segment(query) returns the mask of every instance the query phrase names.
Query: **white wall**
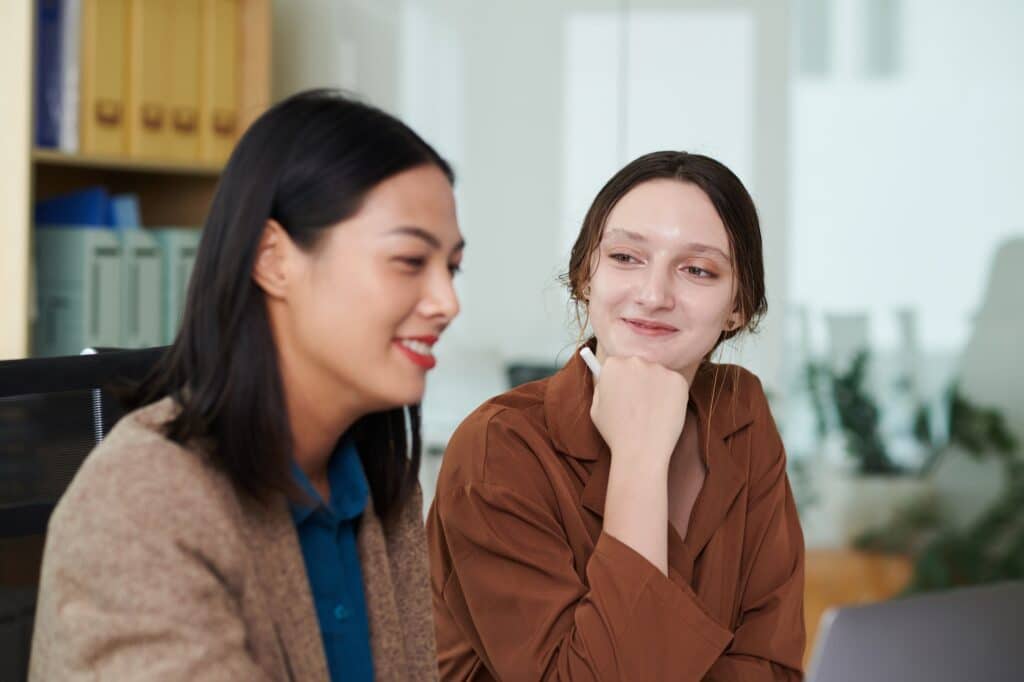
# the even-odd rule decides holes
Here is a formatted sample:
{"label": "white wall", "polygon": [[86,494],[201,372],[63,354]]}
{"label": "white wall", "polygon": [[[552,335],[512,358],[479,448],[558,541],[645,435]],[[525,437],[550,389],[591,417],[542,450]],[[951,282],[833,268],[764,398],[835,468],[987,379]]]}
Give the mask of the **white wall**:
{"label": "white wall", "polygon": [[866,39],[857,20],[859,0],[837,0],[833,24],[835,68],[823,77],[796,78],[792,92],[791,258],[793,263],[791,298],[817,312],[867,310],[876,313],[875,341],[884,345],[895,342],[895,327],[887,317],[896,306],[918,309],[924,348],[958,353],[966,344],[998,243],[1024,231],[1024,207],[1021,203],[1022,172],[1019,159],[1024,155],[1024,92],[1019,73],[1024,60],[1024,3],[1008,0],[962,3],[951,0],[902,0],[898,31],[899,66],[890,77],[867,77],[862,69]]}
{"label": "white wall", "polygon": [[355,91],[372,103],[392,112],[397,104],[397,66],[398,12],[402,0],[273,0],[273,46],[272,93],[275,100],[304,89],[315,87],[332,87]]}

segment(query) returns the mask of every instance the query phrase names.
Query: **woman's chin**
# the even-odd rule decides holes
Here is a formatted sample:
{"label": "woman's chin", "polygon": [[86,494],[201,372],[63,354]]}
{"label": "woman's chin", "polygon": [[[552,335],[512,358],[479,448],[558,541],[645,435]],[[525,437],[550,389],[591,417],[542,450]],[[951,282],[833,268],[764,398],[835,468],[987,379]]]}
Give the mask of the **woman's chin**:
{"label": "woman's chin", "polygon": [[399,388],[389,396],[393,401],[392,407],[401,407],[421,403],[423,399],[425,390],[425,386],[424,381],[420,380]]}
{"label": "woman's chin", "polygon": [[421,403],[424,395],[423,386],[400,386],[391,385],[378,391],[373,399],[366,401],[364,408],[367,413],[383,412]]}
{"label": "woman's chin", "polygon": [[648,344],[641,341],[630,339],[623,342],[616,343],[605,350],[608,356],[631,357],[636,357],[646,361],[665,366],[669,366],[671,362],[670,354],[665,353],[664,349],[652,347],[652,344]]}
{"label": "woman's chin", "polygon": [[684,357],[679,354],[666,353],[663,349],[654,349],[638,344],[623,344],[613,349],[608,349],[607,356],[636,357],[652,363],[657,364],[674,371],[685,373],[685,369],[694,363],[692,358]]}

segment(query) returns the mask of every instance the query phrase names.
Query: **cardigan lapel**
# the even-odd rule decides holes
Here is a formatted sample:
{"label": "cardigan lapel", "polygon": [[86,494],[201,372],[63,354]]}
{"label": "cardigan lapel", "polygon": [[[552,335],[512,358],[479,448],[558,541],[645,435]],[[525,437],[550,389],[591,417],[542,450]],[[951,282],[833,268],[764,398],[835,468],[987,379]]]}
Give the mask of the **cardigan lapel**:
{"label": "cardigan lapel", "polygon": [[[256,560],[255,569],[260,585],[267,597],[268,614],[273,623],[281,646],[280,665],[293,681],[329,681],[329,674],[311,590],[297,533],[285,496],[277,494],[264,504],[239,495],[242,532]],[[156,423],[166,423],[177,411],[173,399],[165,398],[148,408],[146,418]]]}
{"label": "cardigan lapel", "polygon": [[390,564],[395,580],[395,592],[402,625],[401,635],[404,642],[407,661],[406,680],[434,681],[439,679],[433,609],[430,585],[430,567],[424,521],[424,505],[421,490],[417,484],[387,536]]}
{"label": "cardigan lapel", "polygon": [[283,654],[291,678],[296,681],[317,680],[329,681],[329,674],[311,591],[297,534],[284,496],[277,496],[267,505],[247,504],[244,513],[248,539],[258,559],[256,569],[261,583],[268,596],[269,613],[274,622],[283,650]]}
{"label": "cardigan lapel", "polygon": [[[422,498],[418,486],[386,531],[370,500],[361,518],[357,540],[366,599],[376,682],[432,681],[438,679],[432,608],[429,589],[429,572],[422,516]],[[293,681],[330,680],[310,587],[296,531],[283,495],[266,506],[248,505],[245,514],[248,538],[256,556],[263,558],[256,567],[261,583],[268,595],[269,609],[282,644],[286,665]]]}
{"label": "cardigan lapel", "polygon": [[385,527],[374,511],[372,502],[368,504],[360,523],[358,542],[368,613],[376,682],[405,682],[409,680],[438,680],[432,607],[429,589],[429,570],[422,516],[422,498],[418,485],[396,517]]}
{"label": "cardigan lapel", "polygon": [[361,518],[359,533],[357,539],[366,601],[376,682],[396,682],[402,679],[400,673],[405,669],[405,652],[400,638],[394,636],[401,626],[388,558],[384,532],[379,519],[375,515],[371,500]]}

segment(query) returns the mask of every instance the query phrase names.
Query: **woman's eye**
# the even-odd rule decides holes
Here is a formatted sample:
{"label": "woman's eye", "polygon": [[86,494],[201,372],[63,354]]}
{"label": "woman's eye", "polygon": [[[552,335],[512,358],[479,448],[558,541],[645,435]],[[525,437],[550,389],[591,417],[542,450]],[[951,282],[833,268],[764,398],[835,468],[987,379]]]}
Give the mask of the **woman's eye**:
{"label": "woman's eye", "polygon": [[408,256],[410,257],[400,257],[396,258],[397,261],[411,269],[421,269],[426,263],[426,258]]}
{"label": "woman's eye", "polygon": [[709,271],[704,269],[697,266],[684,266],[684,271],[690,274],[700,278],[706,278],[715,276]]}
{"label": "woman's eye", "polygon": [[[428,261],[428,257],[414,256],[401,256],[393,258],[403,269],[410,274],[416,273],[427,267]],[[449,273],[453,277],[462,271],[461,263],[452,263],[447,266]]]}
{"label": "woman's eye", "polygon": [[639,262],[636,258],[631,255],[623,253],[612,253],[608,255],[614,261],[625,264],[629,264]]}

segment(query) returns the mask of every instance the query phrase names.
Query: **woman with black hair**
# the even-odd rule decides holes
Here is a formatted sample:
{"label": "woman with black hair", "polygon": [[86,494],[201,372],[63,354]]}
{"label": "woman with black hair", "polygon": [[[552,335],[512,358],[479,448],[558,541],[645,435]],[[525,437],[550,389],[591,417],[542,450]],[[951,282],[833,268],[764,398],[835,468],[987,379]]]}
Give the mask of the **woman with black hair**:
{"label": "woman with black hair", "polygon": [[299,93],[271,108],[246,131],[225,169],[204,228],[180,332],[159,366],[130,396],[134,408],[87,459],[51,518],[43,564],[31,664],[31,679],[425,680],[437,677],[420,494],[417,486],[419,411],[426,373],[435,363],[431,348],[460,309],[452,284],[464,248],[455,213],[451,168],[430,146],[396,118],[331,91]]}

